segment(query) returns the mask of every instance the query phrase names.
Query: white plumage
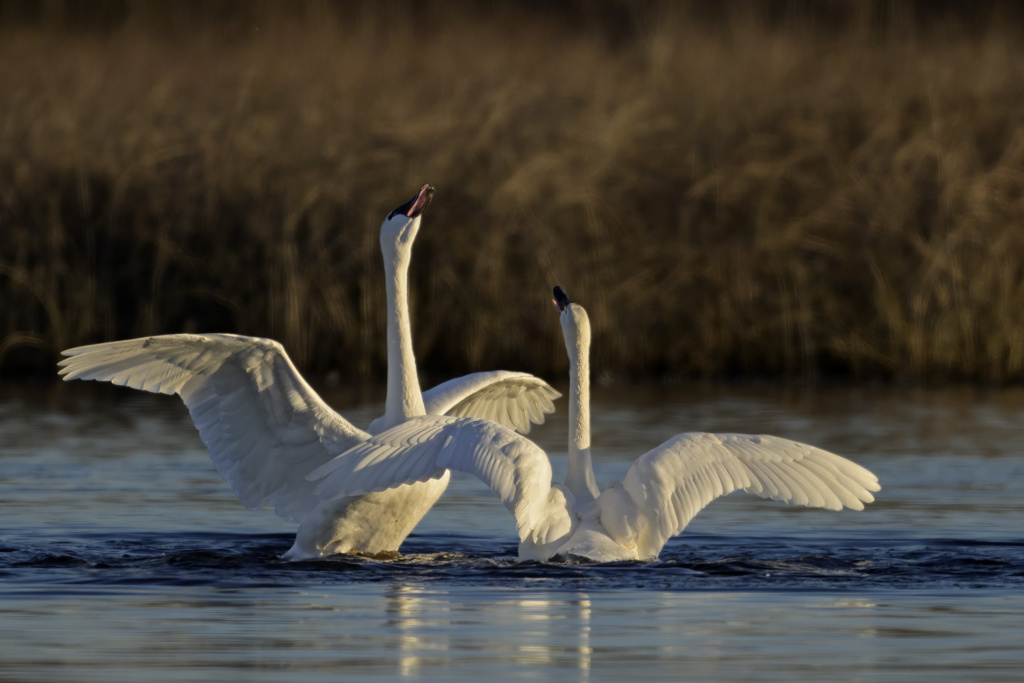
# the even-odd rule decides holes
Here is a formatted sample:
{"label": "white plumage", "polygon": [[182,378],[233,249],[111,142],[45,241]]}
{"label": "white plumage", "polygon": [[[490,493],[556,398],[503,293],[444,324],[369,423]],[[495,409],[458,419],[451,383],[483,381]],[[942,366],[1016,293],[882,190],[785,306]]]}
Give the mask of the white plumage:
{"label": "white plumage", "polygon": [[361,496],[323,499],[304,476],[338,454],[370,438],[371,434],[414,417],[455,410],[460,414],[490,415],[512,428],[528,431],[531,420],[542,423],[559,392],[529,374],[503,371],[482,372],[455,379],[421,394],[412,346],[408,312],[407,273],[414,239],[434,188],[425,184],[413,199],[389,214],[380,228],[388,294],[388,392],[385,415],[373,423],[368,433],[354,427],[325,403],[300,375],[280,343],[272,340],[226,334],[176,334],[105,343],[69,349],[60,365],[63,379],[101,380],[150,392],[181,395],[217,469],[247,508],[271,505],[281,517],[301,522],[289,558],[303,558],[356,550],[369,553],[395,551],[448,485],[446,471],[432,480]]}
{"label": "white plumage", "polygon": [[623,481],[598,494],[590,461],[589,404],[589,321],[584,308],[569,301],[560,287],[556,290],[565,341],[570,357],[570,445],[567,484],[551,484],[551,465],[542,450],[524,437],[487,421],[462,418],[415,418],[394,429],[380,433],[313,471],[308,478],[321,481],[316,491],[323,496],[379,491],[398,483],[425,481],[450,469],[474,474],[495,492],[516,519],[520,540],[519,559],[547,560],[558,557],[581,557],[599,561],[656,558],[669,538],[682,532],[695,515],[714,499],[737,490],[793,504],[836,510],[847,508],[858,510],[874,500],[871,492],[881,490],[872,472],[842,457],[808,445],[776,437],[735,434],[681,433],[634,461]]}

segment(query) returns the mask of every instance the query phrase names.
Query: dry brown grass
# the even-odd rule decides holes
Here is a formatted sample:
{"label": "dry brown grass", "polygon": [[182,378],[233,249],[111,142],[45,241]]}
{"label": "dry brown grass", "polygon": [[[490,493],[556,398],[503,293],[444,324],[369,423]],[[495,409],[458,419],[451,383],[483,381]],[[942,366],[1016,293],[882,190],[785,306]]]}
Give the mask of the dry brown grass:
{"label": "dry brown grass", "polygon": [[508,366],[558,378],[566,366],[549,289],[559,283],[589,309],[595,329],[595,369],[614,373],[695,377],[756,375],[1004,382],[1024,379],[1024,41],[998,28],[975,37],[945,32],[887,34],[855,27],[824,35],[737,17],[711,30],[669,11],[622,42],[519,17],[514,21],[449,14],[426,30],[393,15],[269,24],[225,34],[224,27],[168,36],[136,26],[101,35],[22,26],[0,32],[0,354],[6,368],[48,368],[60,348],[94,341],[176,331],[231,331],[280,338],[303,368],[372,377],[383,370],[384,293],[376,230],[384,214],[427,180],[439,187],[416,246],[412,275],[415,344],[423,369],[433,374]]}

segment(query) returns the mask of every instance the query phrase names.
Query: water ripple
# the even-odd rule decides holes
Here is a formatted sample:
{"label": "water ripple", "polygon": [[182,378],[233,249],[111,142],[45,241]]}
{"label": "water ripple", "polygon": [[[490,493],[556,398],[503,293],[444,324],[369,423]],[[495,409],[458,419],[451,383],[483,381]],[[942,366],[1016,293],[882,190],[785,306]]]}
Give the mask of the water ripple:
{"label": "water ripple", "polygon": [[208,585],[222,587],[291,586],[398,581],[412,581],[454,586],[542,587],[554,590],[617,590],[623,588],[647,590],[835,590],[949,588],[1019,589],[1024,586],[1024,544],[1013,540],[994,542],[949,539],[922,544],[920,540],[877,541],[869,547],[850,546],[813,547],[805,543],[767,543],[759,539],[712,536],[692,537],[683,552],[650,563],[622,562],[605,564],[516,562],[514,547],[502,548],[494,555],[482,551],[489,540],[470,536],[412,537],[405,554],[390,560],[357,555],[339,555],[312,561],[286,562],[280,557],[292,540],[286,535],[203,534],[153,535],[137,534],[125,539],[95,537],[77,542],[63,541],[18,547],[7,544],[0,548],[0,569],[8,584]]}

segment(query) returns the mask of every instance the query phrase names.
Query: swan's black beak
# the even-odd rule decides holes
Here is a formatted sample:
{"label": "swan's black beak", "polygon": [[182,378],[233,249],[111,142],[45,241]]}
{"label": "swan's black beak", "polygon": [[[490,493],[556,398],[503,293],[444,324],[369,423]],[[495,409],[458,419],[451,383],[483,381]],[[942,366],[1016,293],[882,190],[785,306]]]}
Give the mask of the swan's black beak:
{"label": "swan's black beak", "polygon": [[424,184],[419,191],[417,195],[407,202],[395,209],[388,215],[388,219],[397,214],[401,214],[411,218],[415,218],[419,216],[431,201],[435,191],[434,187],[428,184]]}
{"label": "swan's black beak", "polygon": [[559,286],[555,286],[553,291],[554,297],[553,302],[559,310],[560,312],[564,312],[571,302],[571,301],[563,288]]}

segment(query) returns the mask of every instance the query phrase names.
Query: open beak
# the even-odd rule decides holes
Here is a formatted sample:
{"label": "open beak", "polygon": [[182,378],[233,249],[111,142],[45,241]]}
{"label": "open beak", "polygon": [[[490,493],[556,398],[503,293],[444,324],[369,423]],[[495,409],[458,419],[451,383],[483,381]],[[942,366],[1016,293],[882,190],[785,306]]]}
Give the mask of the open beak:
{"label": "open beak", "polygon": [[436,188],[428,184],[424,184],[421,188],[418,194],[414,198],[406,215],[410,218],[418,217],[431,201]]}

